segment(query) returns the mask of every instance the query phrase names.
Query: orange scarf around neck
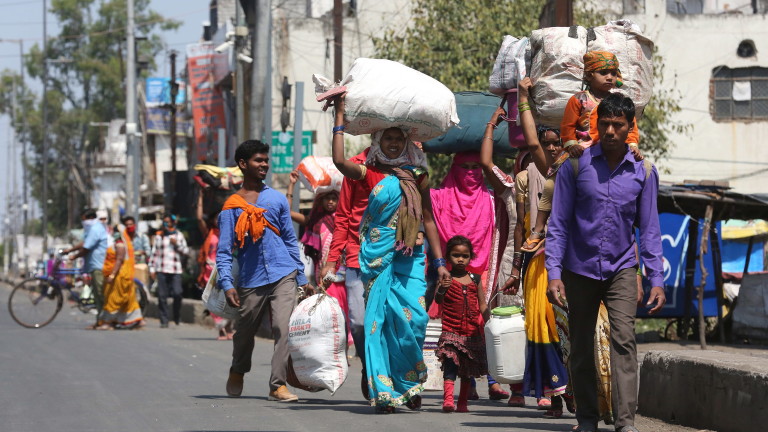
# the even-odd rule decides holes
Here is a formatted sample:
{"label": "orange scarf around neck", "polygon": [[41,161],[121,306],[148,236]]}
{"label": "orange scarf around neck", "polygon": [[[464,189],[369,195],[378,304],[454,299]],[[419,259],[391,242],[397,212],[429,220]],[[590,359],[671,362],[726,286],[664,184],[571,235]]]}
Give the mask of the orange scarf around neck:
{"label": "orange scarf around neck", "polygon": [[263,217],[266,209],[259,208],[250,204],[241,196],[237,194],[233,194],[225,202],[221,211],[238,208],[243,210],[239,217],[235,226],[238,247],[241,248],[245,245],[245,237],[247,232],[254,243],[262,237],[265,227],[269,228],[279,236],[280,234],[279,230]]}

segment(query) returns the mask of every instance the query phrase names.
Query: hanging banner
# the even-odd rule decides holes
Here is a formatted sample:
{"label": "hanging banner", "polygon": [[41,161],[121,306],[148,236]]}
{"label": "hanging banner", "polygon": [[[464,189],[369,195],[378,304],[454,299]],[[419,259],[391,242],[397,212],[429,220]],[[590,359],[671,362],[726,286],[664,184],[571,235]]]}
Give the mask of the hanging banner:
{"label": "hanging banner", "polygon": [[[152,134],[170,135],[170,112],[164,108],[158,108],[148,107],[146,111],[146,133]],[[181,120],[181,115],[178,113],[177,118],[176,134],[180,137],[192,136],[192,131],[193,127],[192,122],[185,120]]]}
{"label": "hanging banner", "polygon": [[212,42],[187,45],[187,57],[190,89],[194,127],[194,140],[197,151],[198,160],[205,161],[210,149],[214,149],[218,141],[218,129],[226,129],[226,122],[223,97],[220,89],[215,86],[214,69],[214,62],[215,50]]}
{"label": "hanging banner", "polygon": [[[152,77],[147,77],[145,83],[145,91],[146,107],[159,107],[170,104],[170,78]],[[179,87],[176,99],[176,104],[182,106],[186,101],[186,83],[180,80],[176,80]]]}

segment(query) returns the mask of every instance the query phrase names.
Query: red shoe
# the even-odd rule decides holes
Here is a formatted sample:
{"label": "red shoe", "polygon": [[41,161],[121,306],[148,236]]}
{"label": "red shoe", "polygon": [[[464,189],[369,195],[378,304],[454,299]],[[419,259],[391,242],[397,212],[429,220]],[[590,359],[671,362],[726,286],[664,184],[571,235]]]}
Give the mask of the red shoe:
{"label": "red shoe", "polygon": [[444,380],[444,398],[442,407],[442,411],[446,413],[450,413],[455,411],[454,400],[454,381],[450,380]]}
{"label": "red shoe", "polygon": [[509,393],[503,390],[499,384],[495,384],[489,387],[489,400],[502,400],[511,397]]}
{"label": "red shoe", "polygon": [[470,389],[470,380],[462,377],[461,382],[459,396],[456,412],[464,413],[468,412],[468,397]]}

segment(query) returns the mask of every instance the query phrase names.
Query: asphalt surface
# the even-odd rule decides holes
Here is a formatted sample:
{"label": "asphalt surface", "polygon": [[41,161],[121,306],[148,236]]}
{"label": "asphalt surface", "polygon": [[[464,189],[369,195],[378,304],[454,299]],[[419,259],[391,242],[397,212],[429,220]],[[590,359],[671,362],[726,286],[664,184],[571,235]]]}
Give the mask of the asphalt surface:
{"label": "asphalt surface", "polygon": [[[41,329],[26,329],[16,324],[7,313],[8,286],[0,283],[0,431],[9,432],[240,431],[465,431],[569,431],[576,419],[567,412],[561,420],[546,419],[534,408],[536,399],[528,398],[528,408],[508,408],[505,401],[489,401],[483,384],[479,385],[482,400],[470,402],[470,413],[443,414],[440,410],[442,393],[425,392],[423,411],[415,413],[403,408],[390,415],[378,415],[362,400],[359,388],[360,362],[351,358],[349,380],[332,397],[328,392],[310,393],[297,390],[300,400],[296,403],[267,402],[271,341],[257,338],[252,372],[246,375],[243,397],[236,399],[228,398],[224,390],[232,350],[231,341],[215,341],[215,330],[189,324],[160,330],[158,320],[148,320],[145,329],[130,331],[94,331],[85,329],[93,320],[93,316],[84,314],[66,304],[54,322]],[[694,431],[689,429],[639,417],[636,425],[642,431]],[[603,426],[600,431],[612,431],[613,427]]]}

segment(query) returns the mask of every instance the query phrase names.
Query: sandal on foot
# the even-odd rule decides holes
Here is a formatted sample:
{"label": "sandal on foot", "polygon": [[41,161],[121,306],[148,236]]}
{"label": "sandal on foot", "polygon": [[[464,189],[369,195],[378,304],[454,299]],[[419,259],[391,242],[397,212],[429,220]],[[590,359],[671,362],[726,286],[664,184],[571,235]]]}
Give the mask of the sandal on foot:
{"label": "sandal on foot", "polygon": [[541,248],[544,245],[546,233],[545,231],[540,232],[532,231],[531,233],[522,246],[520,250],[523,252],[535,252]]}
{"label": "sandal on foot", "polygon": [[541,410],[549,410],[552,408],[552,404],[550,399],[548,398],[540,398],[537,402],[538,409]]}
{"label": "sandal on foot", "polygon": [[596,426],[592,427],[578,424],[572,428],[572,432],[598,432],[598,430]]}

